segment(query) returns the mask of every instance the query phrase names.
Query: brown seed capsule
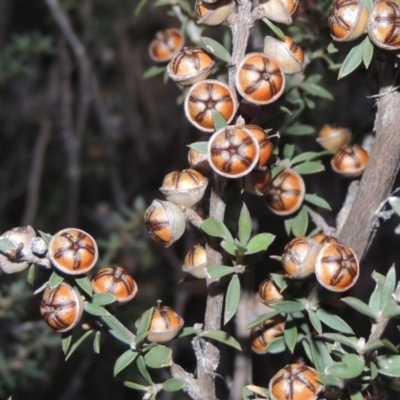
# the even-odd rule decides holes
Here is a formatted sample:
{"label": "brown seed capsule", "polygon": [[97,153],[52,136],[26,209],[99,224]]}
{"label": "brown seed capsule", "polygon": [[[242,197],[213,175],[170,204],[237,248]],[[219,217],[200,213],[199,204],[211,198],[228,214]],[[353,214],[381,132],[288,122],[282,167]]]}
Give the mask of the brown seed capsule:
{"label": "brown seed capsule", "polygon": [[211,171],[211,168],[208,162],[207,154],[205,153],[200,152],[192,148],[191,147],[188,153],[188,161],[191,168],[195,169],[204,175],[208,175]]}
{"label": "brown seed capsule", "polygon": [[390,0],[377,0],[375,3],[368,21],[368,34],[372,42],[379,47],[388,50],[396,50],[400,48],[400,5],[398,1]]}
{"label": "brown seed capsule", "polygon": [[186,219],[184,214],[179,206],[167,201],[154,200],[150,206],[147,209],[144,216],[145,223],[150,235],[151,239],[162,244],[167,248],[180,238],[184,232]]}
{"label": "brown seed capsule", "polygon": [[162,186],[160,190],[166,198],[169,201],[180,206],[191,207],[200,201],[204,195],[208,183],[208,179],[195,169],[187,169],[182,171],[175,171],[168,174],[164,178]]}
{"label": "brown seed capsule", "polygon": [[170,78],[181,85],[190,85],[194,83],[205,79],[212,71],[215,64],[214,60],[210,56],[209,54],[199,47],[191,46],[187,46],[176,52],[173,56],[167,67],[167,71]]}
{"label": "brown seed capsule", "polygon": [[337,151],[341,147],[348,144],[351,139],[351,131],[347,128],[342,126],[325,124],[319,132],[319,136],[316,140],[324,149],[333,151]]}
{"label": "brown seed capsule", "polygon": [[215,80],[205,80],[194,84],[190,89],[185,99],[184,107],[186,116],[191,123],[200,130],[207,132],[214,132],[213,111],[217,111],[223,116],[227,123],[231,122],[235,114],[237,107],[237,102],[234,95],[227,85]]}
{"label": "brown seed capsule", "polygon": [[124,268],[118,267],[106,267],[99,270],[91,279],[93,289],[95,293],[109,293],[114,295],[117,299],[118,303],[123,304],[128,302],[136,296],[138,289],[136,282],[128,273]]}
{"label": "brown seed capsule", "polygon": [[314,273],[316,259],[320,247],[318,243],[307,237],[293,238],[285,247],[282,257],[282,264],[286,273],[290,278],[299,279],[303,279]]}
{"label": "brown seed capsule", "polygon": [[353,250],[346,246],[341,244],[334,244],[326,243],[320,250],[317,257],[315,267],[315,272],[317,279],[322,286],[329,290],[337,292],[345,291],[352,287],[357,282],[359,275],[359,263],[356,255]]}
{"label": "brown seed capsule", "polygon": [[196,245],[186,254],[182,268],[183,271],[189,273],[197,278],[201,279],[205,278],[206,274],[207,259],[206,250],[204,246],[200,245]]}
{"label": "brown seed capsule", "polygon": [[367,152],[358,144],[354,144],[341,147],[335,154],[331,162],[332,169],[336,172],[340,174],[345,177],[357,177],[361,175],[365,168],[369,160],[369,156]]}
{"label": "brown seed capsule", "polygon": [[312,236],[311,239],[318,244],[318,245],[321,249],[326,243],[335,244],[339,244],[339,242],[337,238],[333,236],[324,234],[323,233],[319,233]]}
{"label": "brown seed capsule", "polygon": [[222,23],[227,20],[234,10],[236,3],[234,0],[219,0],[211,2],[207,0],[196,0],[195,5],[195,14],[197,19],[197,23],[212,26],[218,25]]}
{"label": "brown seed capsule", "polygon": [[184,37],[181,31],[177,29],[173,28],[168,28],[170,29],[163,30],[156,33],[155,38],[150,44],[149,49],[149,54],[152,59],[157,62],[163,62],[171,60],[175,52],[179,50],[183,47],[184,43]]}
{"label": "brown seed capsule", "polygon": [[243,127],[235,126],[228,126],[219,130],[212,135],[208,144],[208,160],[211,167],[219,174],[228,178],[239,178],[249,173],[254,168],[258,161],[259,157],[259,147],[258,143],[248,130]]}
{"label": "brown seed capsule", "polygon": [[290,169],[286,169],[272,180],[271,184],[265,192],[265,197],[267,204],[271,211],[278,215],[282,215],[283,216],[291,214],[298,210],[301,206],[305,195],[305,185],[301,176],[295,171]]}
{"label": "brown seed capsule", "polygon": [[[148,334],[147,339],[151,342],[160,343],[164,343],[170,341],[178,335],[184,324],[183,318],[178,315],[172,308],[158,304],[158,306],[154,307]],[[136,323],[138,326],[140,320]]]}
{"label": "brown seed capsule", "polygon": [[303,71],[304,53],[300,46],[291,38],[285,35],[284,41],[282,41],[270,36],[266,36],[264,40],[264,54],[273,59],[277,62],[282,70],[286,74],[294,74]]}
{"label": "brown seed capsule", "polygon": [[272,174],[270,169],[263,170],[259,170],[253,169],[249,174],[244,177],[245,183],[244,190],[248,193],[253,194],[259,196],[263,196],[265,191],[269,187],[272,178]]}
{"label": "brown seed capsule", "polygon": [[328,19],[328,24],[330,29],[331,35],[334,40],[342,42],[351,41],[356,39],[366,32],[369,12],[363,0],[335,0],[330,9]]}
{"label": "brown seed capsule", "polygon": [[294,363],[286,366],[277,372],[270,381],[269,386],[269,391],[271,400],[316,400],[319,394],[322,390],[322,386],[317,379],[317,371],[312,368],[302,364]]}
{"label": "brown seed capsule", "polygon": [[15,247],[4,252],[6,254],[0,254],[0,268],[3,272],[8,274],[20,272],[29,267],[30,263],[27,261],[22,261],[31,251],[31,245],[36,236],[35,232],[31,226],[24,227],[17,227],[7,231],[2,234],[2,238],[9,240]]}
{"label": "brown seed capsule", "polygon": [[273,145],[268,138],[268,136],[262,128],[256,125],[245,125],[244,128],[246,128],[251,134],[258,142],[260,150],[260,156],[255,168],[259,168],[263,169],[267,164],[271,157],[273,152]]}
{"label": "brown seed capsule", "polygon": [[81,317],[83,310],[83,302],[79,294],[69,285],[63,282],[60,285],[53,289],[47,287],[43,294],[40,306],[40,311],[43,318],[48,325],[54,330],[58,332],[65,332],[74,328],[78,323]]}
{"label": "brown seed capsule", "polygon": [[268,345],[276,338],[283,335],[285,323],[283,319],[279,314],[273,318],[266,321],[261,325],[257,327],[253,328],[250,334],[250,339],[251,347],[254,352],[258,354],[266,354]]}
{"label": "brown seed capsule", "polygon": [[84,274],[91,270],[96,264],[98,257],[98,248],[96,242],[92,236],[82,230],[74,228],[67,228],[56,233],[52,238],[49,244],[49,257],[53,266],[62,272],[72,275]]}
{"label": "brown seed capsule", "polygon": [[276,22],[281,23],[288,25],[292,24],[294,18],[299,8],[299,0],[260,0],[260,6],[262,7],[264,15],[266,18]]}
{"label": "brown seed capsule", "polygon": [[282,95],[285,85],[285,76],[279,65],[276,61],[262,53],[249,53],[242,60],[237,69],[235,80],[237,90],[243,98],[256,104],[268,104],[277,100]]}
{"label": "brown seed capsule", "polygon": [[284,300],[284,297],[277,286],[273,280],[267,278],[261,282],[258,289],[259,299],[262,303],[266,305],[270,305],[280,301]]}

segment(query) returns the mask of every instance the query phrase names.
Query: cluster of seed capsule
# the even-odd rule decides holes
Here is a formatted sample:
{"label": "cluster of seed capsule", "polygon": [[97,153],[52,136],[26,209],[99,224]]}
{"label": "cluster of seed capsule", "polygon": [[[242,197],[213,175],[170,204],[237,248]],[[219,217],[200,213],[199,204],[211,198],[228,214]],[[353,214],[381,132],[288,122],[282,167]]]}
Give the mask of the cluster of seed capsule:
{"label": "cluster of seed capsule", "polygon": [[352,136],[351,131],[347,128],[342,126],[326,124],[321,128],[317,141],[321,146],[327,150],[334,151],[335,153],[331,161],[331,166],[334,171],[342,176],[351,178],[358,177],[362,174],[369,160],[369,154],[360,144],[350,144]]}
{"label": "cluster of seed capsule", "polygon": [[400,3],[395,0],[376,0],[370,13],[365,1],[361,0],[335,0],[333,3],[329,13],[328,22],[332,38],[337,41],[342,42],[346,42],[354,40],[366,33],[375,45],[386,50],[396,50],[400,49]]}
{"label": "cluster of seed capsule", "polygon": [[[48,325],[57,332],[66,332],[74,328],[80,321],[83,311],[85,298],[70,283],[74,278],[87,274],[93,270],[98,259],[98,245],[92,236],[83,230],[72,228],[63,229],[52,236],[48,244],[44,239],[37,235],[32,226],[14,228],[2,234],[1,237],[6,239],[13,245],[12,249],[0,255],[0,267],[3,272],[9,274],[23,271],[33,263],[55,270],[64,277],[64,281],[52,289],[48,284],[44,289],[40,306],[40,311],[43,318]],[[125,304],[134,298],[138,291],[138,287],[134,279],[123,267],[103,267],[91,276],[92,292],[101,294],[106,293],[114,295],[117,304]],[[183,319],[170,308],[159,304],[154,308],[149,329],[148,341],[164,342],[173,338],[183,326]]]}

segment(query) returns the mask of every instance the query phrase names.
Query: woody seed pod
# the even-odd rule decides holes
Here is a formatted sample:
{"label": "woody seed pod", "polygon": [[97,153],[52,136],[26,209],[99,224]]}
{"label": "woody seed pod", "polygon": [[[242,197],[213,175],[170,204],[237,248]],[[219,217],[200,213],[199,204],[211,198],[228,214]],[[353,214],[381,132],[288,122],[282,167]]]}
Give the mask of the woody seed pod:
{"label": "woody seed pod", "polygon": [[284,41],[282,41],[270,36],[266,36],[264,40],[264,54],[273,59],[278,63],[282,70],[286,74],[294,74],[303,71],[304,54],[302,48],[291,38],[285,35]]}
{"label": "woody seed pod", "polygon": [[149,49],[149,54],[152,59],[157,62],[163,62],[171,60],[175,52],[179,50],[183,47],[184,43],[184,37],[181,31],[177,29],[173,28],[168,28],[170,29],[163,30],[156,33],[155,38],[150,44]]}
{"label": "woody seed pod", "polygon": [[263,324],[252,329],[250,336],[251,349],[258,354],[265,354],[267,351],[268,345],[276,338],[283,335],[285,323],[283,319],[280,315],[278,315],[266,321]]}
{"label": "woody seed pod", "polygon": [[168,174],[164,178],[162,186],[160,190],[168,201],[178,205],[190,208],[201,200],[207,187],[208,181],[201,173],[194,169],[188,169],[181,171],[175,171]]}
{"label": "woody seed pod", "polygon": [[325,124],[319,132],[319,136],[316,140],[324,149],[333,151],[337,151],[341,147],[348,144],[351,139],[351,132],[348,128],[341,126]]}
{"label": "woody seed pod", "polygon": [[197,278],[201,279],[205,278],[206,274],[207,259],[206,250],[204,246],[200,245],[196,245],[186,254],[182,268],[183,271],[189,273]]}
{"label": "woody seed pod", "polygon": [[345,177],[357,177],[361,175],[365,168],[369,160],[369,156],[367,152],[364,148],[357,144],[342,146],[335,154],[331,162],[332,169],[336,172]]}
{"label": "woody seed pod", "polygon": [[237,101],[235,96],[227,85],[215,80],[205,80],[194,84],[190,89],[185,99],[184,107],[186,116],[191,123],[200,130],[207,132],[214,132],[213,111],[217,111],[223,116],[227,123],[231,122],[235,114],[237,107]]}
{"label": "woody seed pod", "polygon": [[259,170],[253,169],[249,174],[244,177],[245,183],[244,190],[248,193],[258,196],[263,196],[265,191],[271,183],[272,176],[271,169]]}
{"label": "woody seed pod", "polygon": [[277,100],[282,95],[285,85],[285,77],[283,72],[279,65],[276,61],[262,53],[249,53],[242,60],[237,69],[235,80],[237,90],[243,98],[255,104],[268,104]]}
{"label": "woody seed pod", "polygon": [[254,125],[246,125],[244,126],[257,141],[259,145],[260,150],[260,154],[259,159],[255,167],[261,169],[265,168],[272,155],[273,151],[273,145],[268,138],[268,136],[262,128],[258,126]]}
{"label": "woody seed pod", "polygon": [[260,0],[260,5],[266,18],[276,22],[288,25],[292,24],[293,19],[297,12],[299,7],[299,0]]}
{"label": "woody seed pod", "polygon": [[214,60],[209,55],[209,54],[199,47],[187,46],[176,52],[173,56],[167,67],[167,71],[170,78],[181,85],[190,85],[194,83],[205,79],[212,71],[215,64]]}
{"label": "woody seed pod", "polygon": [[185,229],[185,216],[179,206],[167,201],[153,200],[152,204],[147,209],[144,216],[145,223],[150,235],[151,239],[162,244],[167,248],[181,237]]}
{"label": "woody seed pod", "polygon": [[368,9],[363,0],[335,0],[330,9],[328,19],[328,23],[332,37],[335,41],[344,42],[351,41],[356,39],[366,32],[367,28],[368,15],[369,15]]}
{"label": "woody seed pod", "polygon": [[206,0],[196,0],[195,5],[195,13],[197,20],[197,24],[203,24],[211,26],[215,26],[220,24],[227,20],[234,10],[236,3],[234,0],[218,0],[213,2]]}
{"label": "woody seed pod", "polygon": [[274,281],[268,278],[267,278],[260,283],[258,290],[259,299],[262,303],[266,305],[270,305],[280,301],[284,300],[284,295],[282,294],[277,286]]}
{"label": "woody seed pod", "polygon": [[375,3],[368,21],[368,34],[372,42],[377,46],[386,50],[398,50],[400,47],[400,2],[393,0],[377,0]]}

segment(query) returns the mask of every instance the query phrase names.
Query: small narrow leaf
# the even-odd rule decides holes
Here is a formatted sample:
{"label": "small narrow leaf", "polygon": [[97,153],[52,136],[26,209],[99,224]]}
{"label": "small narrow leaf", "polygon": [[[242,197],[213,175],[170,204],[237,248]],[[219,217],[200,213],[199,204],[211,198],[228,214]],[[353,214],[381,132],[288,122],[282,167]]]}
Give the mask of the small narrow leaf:
{"label": "small narrow leaf", "polygon": [[182,337],[194,335],[196,332],[196,330],[192,327],[184,327],[178,337]]}
{"label": "small narrow leaf", "polygon": [[94,333],[94,330],[89,330],[83,334],[70,348],[68,353],[65,358],[65,360],[68,360],[71,356],[88,337],[93,333]]}
{"label": "small narrow leaf", "polygon": [[376,320],[377,316],[377,314],[366,304],[360,300],[356,298],[351,297],[341,298],[342,301],[360,313],[365,315],[375,320]]}
{"label": "small narrow leaf", "polygon": [[251,235],[252,225],[251,217],[247,207],[245,203],[244,202],[240,213],[238,224],[238,231],[240,244],[243,246],[246,246],[249,240]]}
{"label": "small narrow leaf", "polygon": [[84,310],[88,313],[95,316],[107,316],[111,314],[107,311],[107,310],[102,307],[101,306],[86,302],[85,302],[84,306]]}
{"label": "small narrow leaf", "polygon": [[101,336],[101,331],[97,331],[95,335],[95,337],[93,343],[93,349],[96,354],[100,354],[100,350]]}
{"label": "small narrow leaf", "polygon": [[238,250],[234,242],[229,241],[225,240],[222,240],[221,243],[220,242],[222,248],[229,254],[234,257],[238,256],[237,255]]}
{"label": "small narrow leaf", "polygon": [[239,277],[235,274],[232,278],[228,286],[225,298],[224,321],[224,326],[228,323],[236,313],[237,309],[239,305],[240,297],[240,290],[241,290]]}
{"label": "small narrow leaf", "polygon": [[395,318],[400,316],[400,306],[397,304],[388,304],[386,308],[383,311],[383,315],[387,318]]}
{"label": "small narrow leaf", "polygon": [[290,135],[297,136],[311,135],[315,132],[315,128],[309,125],[299,124],[295,124],[291,126],[284,129],[285,133]]}
{"label": "small narrow leaf", "polygon": [[295,346],[297,342],[298,333],[297,328],[297,326],[293,319],[289,316],[288,316],[285,323],[284,335],[285,343],[287,347],[290,351],[293,354]]}
{"label": "small narrow leaf", "polygon": [[312,174],[324,171],[325,169],[324,165],[319,161],[309,161],[297,165],[292,168],[297,172],[302,175],[308,174]]}
{"label": "small narrow leaf", "polygon": [[400,355],[382,355],[377,357],[376,362],[378,369],[379,372],[384,375],[392,377],[400,377]]}
{"label": "small narrow leaf", "polygon": [[316,313],[319,319],[325,324],[331,328],[337,331],[344,333],[350,334],[354,334],[354,333],[352,329],[342,318],[321,308],[319,308]]}
{"label": "small narrow leaf", "polygon": [[151,308],[147,310],[141,315],[138,326],[137,325],[136,340],[136,345],[138,348],[143,341],[147,336],[146,332],[147,333],[149,329],[151,321],[153,315],[154,307],[151,307]]}
{"label": "small narrow leaf", "polygon": [[138,369],[140,373],[146,381],[148,383],[152,385],[154,384],[154,383],[147,369],[145,361],[143,355],[139,355],[137,358],[137,360],[136,364]]}
{"label": "small narrow leaf", "polygon": [[340,334],[332,333],[322,333],[321,337],[335,341],[347,346],[353,349],[357,349],[358,339],[355,337],[348,337]]}
{"label": "small narrow leaf", "polygon": [[227,122],[222,115],[222,114],[217,111],[213,109],[212,111],[212,115],[215,132],[227,126]]}
{"label": "small narrow leaf", "polygon": [[36,268],[34,264],[32,264],[29,268],[27,279],[28,284],[33,285],[34,283],[35,278]]}
{"label": "small narrow leaf", "polygon": [[143,79],[148,79],[164,73],[165,69],[166,69],[165,66],[151,66],[143,75]]}
{"label": "small narrow leaf", "polygon": [[320,153],[314,152],[304,152],[296,156],[291,159],[290,163],[292,166],[301,162],[308,161],[311,159],[318,157]]}
{"label": "small narrow leaf", "polygon": [[306,234],[308,228],[309,218],[307,210],[303,205],[300,210],[296,215],[296,216],[292,218],[292,223],[291,225],[293,234],[297,237],[304,237]]}
{"label": "small narrow leaf", "polygon": [[188,145],[189,148],[194,150],[202,154],[207,154],[208,144],[208,142],[206,141],[203,141],[199,142],[195,142]]}
{"label": "small narrow leaf", "polygon": [[134,10],[134,15],[135,17],[139,16],[140,13],[146,4],[148,0],[139,0]]}
{"label": "small narrow leaf", "polygon": [[95,293],[92,298],[93,305],[94,304],[96,304],[102,306],[102,305],[106,305],[114,303],[117,299],[113,294],[109,293]]}
{"label": "small narrow leaf", "polygon": [[372,59],[374,51],[374,47],[368,35],[367,35],[363,41],[362,44],[362,58],[365,68],[368,69]]}
{"label": "small narrow leaf", "polygon": [[204,220],[201,225],[200,228],[208,235],[214,237],[218,237],[227,240],[233,241],[233,237],[232,236],[229,232],[226,226],[220,221],[216,219],[212,218],[207,218],[209,219]]}
{"label": "small narrow leaf", "polygon": [[380,310],[384,310],[387,306],[389,303],[391,299],[396,286],[396,272],[394,266],[392,266],[389,270],[386,276],[382,289],[381,293],[380,306]]}
{"label": "small narrow leaf", "polygon": [[324,199],[315,194],[305,194],[305,200],[310,203],[318,207],[329,210],[332,210],[328,202]]}
{"label": "small narrow leaf", "polygon": [[252,322],[245,327],[245,330],[249,330],[255,327],[260,325],[267,320],[268,320],[274,317],[279,314],[279,311],[273,311],[262,315]]}
{"label": "small narrow leaf", "polygon": [[64,281],[64,277],[60,275],[55,271],[53,271],[48,282],[48,285],[52,290],[56,288]]}
{"label": "small narrow leaf", "polygon": [[133,346],[133,334],[130,334],[128,330],[121,323],[117,322],[113,316],[111,315],[103,315],[105,316],[101,316],[101,320],[110,328],[109,333],[112,335],[121,342],[130,345],[128,346]]}
{"label": "small narrow leaf", "polygon": [[362,60],[362,43],[359,43],[359,44],[353,47],[348,54],[343,62],[338,75],[338,80],[343,78],[351,73],[361,64]]}
{"label": "small narrow leaf", "polygon": [[211,266],[207,268],[207,272],[206,272],[209,277],[213,279],[217,279],[227,275],[235,273],[235,271],[232,267],[226,266]]}
{"label": "small narrow leaf", "polygon": [[334,99],[331,93],[320,85],[313,83],[305,82],[301,84],[300,83],[299,87],[311,95],[323,98],[327,100],[332,100]]}
{"label": "small narrow leaf", "polygon": [[149,388],[149,387],[144,386],[133,382],[127,381],[125,381],[124,384],[124,386],[137,390],[143,391],[147,392]]}
{"label": "small narrow leaf", "polygon": [[82,290],[90,296],[92,295],[93,291],[92,285],[90,279],[86,276],[82,276],[75,278],[75,281]]}
{"label": "small narrow leaf", "polygon": [[292,218],[286,218],[284,222],[285,230],[285,231],[288,237],[289,236],[291,235],[292,223]]}
{"label": "small narrow leaf", "polygon": [[53,236],[54,235],[51,235],[47,233],[43,232],[39,230],[40,231],[38,231],[43,240],[47,243],[45,244],[49,244]]}
{"label": "small narrow leaf", "polygon": [[270,306],[280,312],[287,313],[292,313],[301,312],[304,308],[303,304],[299,302],[293,301],[280,301],[282,302],[275,303]]}
{"label": "small narrow leaf", "polygon": [[149,350],[145,355],[144,358],[146,365],[151,368],[161,368],[166,367],[171,365],[172,361],[172,349],[162,345],[157,345]]}
{"label": "small narrow leaf", "polygon": [[332,42],[328,45],[327,50],[329,54],[331,54],[335,53],[339,51],[335,46],[333,42]]}
{"label": "small narrow leaf", "polygon": [[185,382],[182,380],[178,378],[170,378],[163,382],[163,390],[165,390],[167,392],[175,392],[180,390],[185,386]]}
{"label": "small narrow leaf", "polygon": [[128,350],[122,354],[118,358],[115,363],[114,368],[114,377],[131,364],[136,358],[139,354],[140,353],[130,350]]}
{"label": "small narrow leaf", "polygon": [[285,40],[285,36],[281,29],[279,28],[268,19],[266,18],[262,18],[263,22],[272,30],[272,32],[276,34],[282,41]]}
{"label": "small narrow leaf", "polygon": [[286,144],[284,148],[283,153],[284,159],[289,160],[293,157],[295,149],[295,146],[292,144]]}
{"label": "small narrow leaf", "polygon": [[385,281],[385,276],[375,271],[373,271],[372,276],[376,283],[374,290],[371,295],[369,300],[368,305],[373,311],[376,314],[380,311],[381,307],[381,300],[383,285]]}
{"label": "small narrow leaf", "polygon": [[226,332],[217,330],[207,330],[209,331],[205,331],[201,332],[199,336],[209,338],[217,341],[232,347],[240,351],[241,351],[241,347],[239,343],[234,337],[230,335]]}
{"label": "small narrow leaf", "polygon": [[62,346],[62,350],[64,354],[65,355],[66,355],[70,347],[72,340],[72,331],[69,331],[62,334],[62,338],[61,342]]}
{"label": "small narrow leaf", "polygon": [[320,334],[322,333],[322,325],[320,320],[314,311],[308,310],[307,309],[308,316],[311,323],[313,327],[319,335]]}
{"label": "small narrow leaf", "polygon": [[211,38],[207,37],[201,37],[201,40],[205,47],[205,49],[216,57],[225,62],[228,63],[231,61],[231,56],[224,46],[223,46],[218,42]]}
{"label": "small narrow leaf", "polygon": [[251,238],[247,245],[247,250],[245,254],[247,255],[254,254],[261,252],[265,252],[274,240],[276,236],[269,233],[261,233],[256,235]]}
{"label": "small narrow leaf", "polygon": [[286,349],[285,340],[283,336],[281,336],[274,339],[269,343],[267,347],[266,352],[272,354],[276,354],[284,352]]}

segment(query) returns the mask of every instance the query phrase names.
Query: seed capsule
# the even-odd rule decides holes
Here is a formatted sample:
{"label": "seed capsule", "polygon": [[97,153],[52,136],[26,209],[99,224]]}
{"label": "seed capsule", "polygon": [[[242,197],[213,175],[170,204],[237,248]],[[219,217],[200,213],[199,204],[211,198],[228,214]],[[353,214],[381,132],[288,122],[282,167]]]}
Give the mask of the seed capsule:
{"label": "seed capsule", "polygon": [[256,104],[268,104],[277,100],[282,95],[285,85],[285,76],[279,65],[276,61],[262,53],[250,53],[246,55],[238,66],[235,81],[237,90],[244,99]]}
{"label": "seed capsule", "polygon": [[260,152],[258,143],[248,130],[243,127],[235,126],[227,126],[214,133],[209,140],[207,153],[210,166],[219,174],[228,178],[239,178],[249,173],[254,168],[258,161]]}
{"label": "seed capsule", "polygon": [[194,84],[190,89],[185,99],[184,107],[186,116],[191,123],[200,130],[207,132],[214,132],[213,111],[217,111],[223,116],[227,123],[231,122],[235,114],[237,107],[237,102],[235,97],[227,85],[215,80],[205,80]]}
{"label": "seed capsule", "polygon": [[300,208],[304,199],[305,193],[305,185],[301,176],[295,171],[290,169],[286,169],[272,180],[271,184],[265,192],[265,197],[267,204],[271,211],[278,215],[283,215],[281,216],[292,214]]}
{"label": "seed capsule", "polygon": [[163,30],[156,33],[155,38],[151,43],[149,47],[149,54],[152,59],[157,62],[163,62],[171,60],[175,52],[179,50],[183,47],[184,43],[184,37],[181,31],[177,29],[173,28],[168,28],[170,29]]}
{"label": "seed capsule", "polygon": [[319,132],[319,136],[316,140],[324,149],[328,150],[337,151],[341,147],[350,143],[351,137],[351,131],[347,128],[342,126],[325,124]]}
{"label": "seed capsule", "polygon": [[189,46],[183,48],[175,53],[167,67],[167,71],[170,78],[181,85],[190,85],[194,83],[205,79],[213,70],[215,63],[208,53],[199,47]]}
{"label": "seed capsule", "polygon": [[339,149],[335,154],[331,162],[332,169],[336,172],[340,174],[345,177],[357,177],[361,175],[365,168],[369,160],[369,156],[367,152],[361,146],[357,144],[352,145],[344,146]]}
{"label": "seed capsule", "polygon": [[206,275],[207,258],[206,251],[205,247],[201,245],[196,245],[186,254],[182,268],[183,271],[189,273],[199,279],[204,279]]}
{"label": "seed capsule", "polygon": [[316,260],[315,269],[316,278],[322,286],[329,290],[337,292],[342,292],[347,290],[353,286],[357,282],[359,275],[359,263],[356,255],[353,250],[346,246],[341,244],[330,244],[328,243],[323,246],[319,252]]}
{"label": "seed capsule", "polygon": [[270,169],[262,170],[258,170],[254,169],[249,174],[244,177],[245,183],[244,190],[248,193],[253,194],[259,196],[263,196],[265,192],[269,186],[272,178],[272,174]]}
{"label": "seed capsule", "polygon": [[206,0],[196,0],[195,5],[195,13],[197,20],[197,24],[203,24],[211,26],[215,26],[220,24],[227,20],[234,10],[236,3],[234,0],[219,0],[211,2]]}
{"label": "seed capsule", "polygon": [[83,310],[83,303],[81,298],[75,290],[69,285],[63,282],[60,285],[53,289],[47,287],[43,294],[42,300],[40,306],[40,311],[43,318],[48,325],[54,330],[58,332],[65,332],[74,328],[78,323],[81,317]]}
{"label": "seed capsule", "polygon": [[271,400],[316,400],[319,394],[322,390],[322,386],[317,379],[317,371],[312,368],[302,364],[294,363],[286,366],[277,372],[270,381],[269,386],[269,391]]}
{"label": "seed capsule", "polygon": [[273,145],[268,138],[268,136],[262,128],[256,125],[245,125],[244,128],[246,128],[257,141],[259,145],[260,152],[259,159],[255,167],[261,169],[265,168],[272,155],[273,151]]}
{"label": "seed capsule", "polygon": [[90,271],[96,264],[98,257],[98,248],[96,242],[92,236],[82,230],[74,228],[68,228],[60,231],[53,236],[50,242],[48,251],[50,260],[53,266],[62,272],[72,275],[84,274]]}
{"label": "seed capsule", "polygon": [[259,299],[262,303],[266,305],[270,305],[283,300],[284,298],[283,294],[282,294],[277,286],[273,280],[269,279],[264,279],[260,284],[258,289]]}
{"label": "seed capsule", "polygon": [[136,296],[138,289],[137,285],[134,279],[130,276],[126,270],[120,267],[106,267],[99,270],[91,279],[93,289],[95,293],[109,293],[114,295],[117,299],[118,303],[123,304],[128,302]]}
{"label": "seed capsule", "polygon": [[299,0],[260,0],[260,5],[263,9],[264,15],[266,18],[276,22],[288,25],[292,24],[294,18],[299,8]]}
{"label": "seed capsule", "polygon": [[162,244],[167,248],[180,238],[184,232],[186,219],[184,214],[179,206],[167,201],[154,200],[145,213],[144,217],[145,223],[150,235],[151,239]]}
{"label": "seed capsule", "polygon": [[266,321],[261,325],[257,327],[252,329],[250,336],[251,347],[254,352],[258,354],[266,354],[268,345],[276,338],[283,335],[285,323],[283,319],[279,314],[273,318]]}

